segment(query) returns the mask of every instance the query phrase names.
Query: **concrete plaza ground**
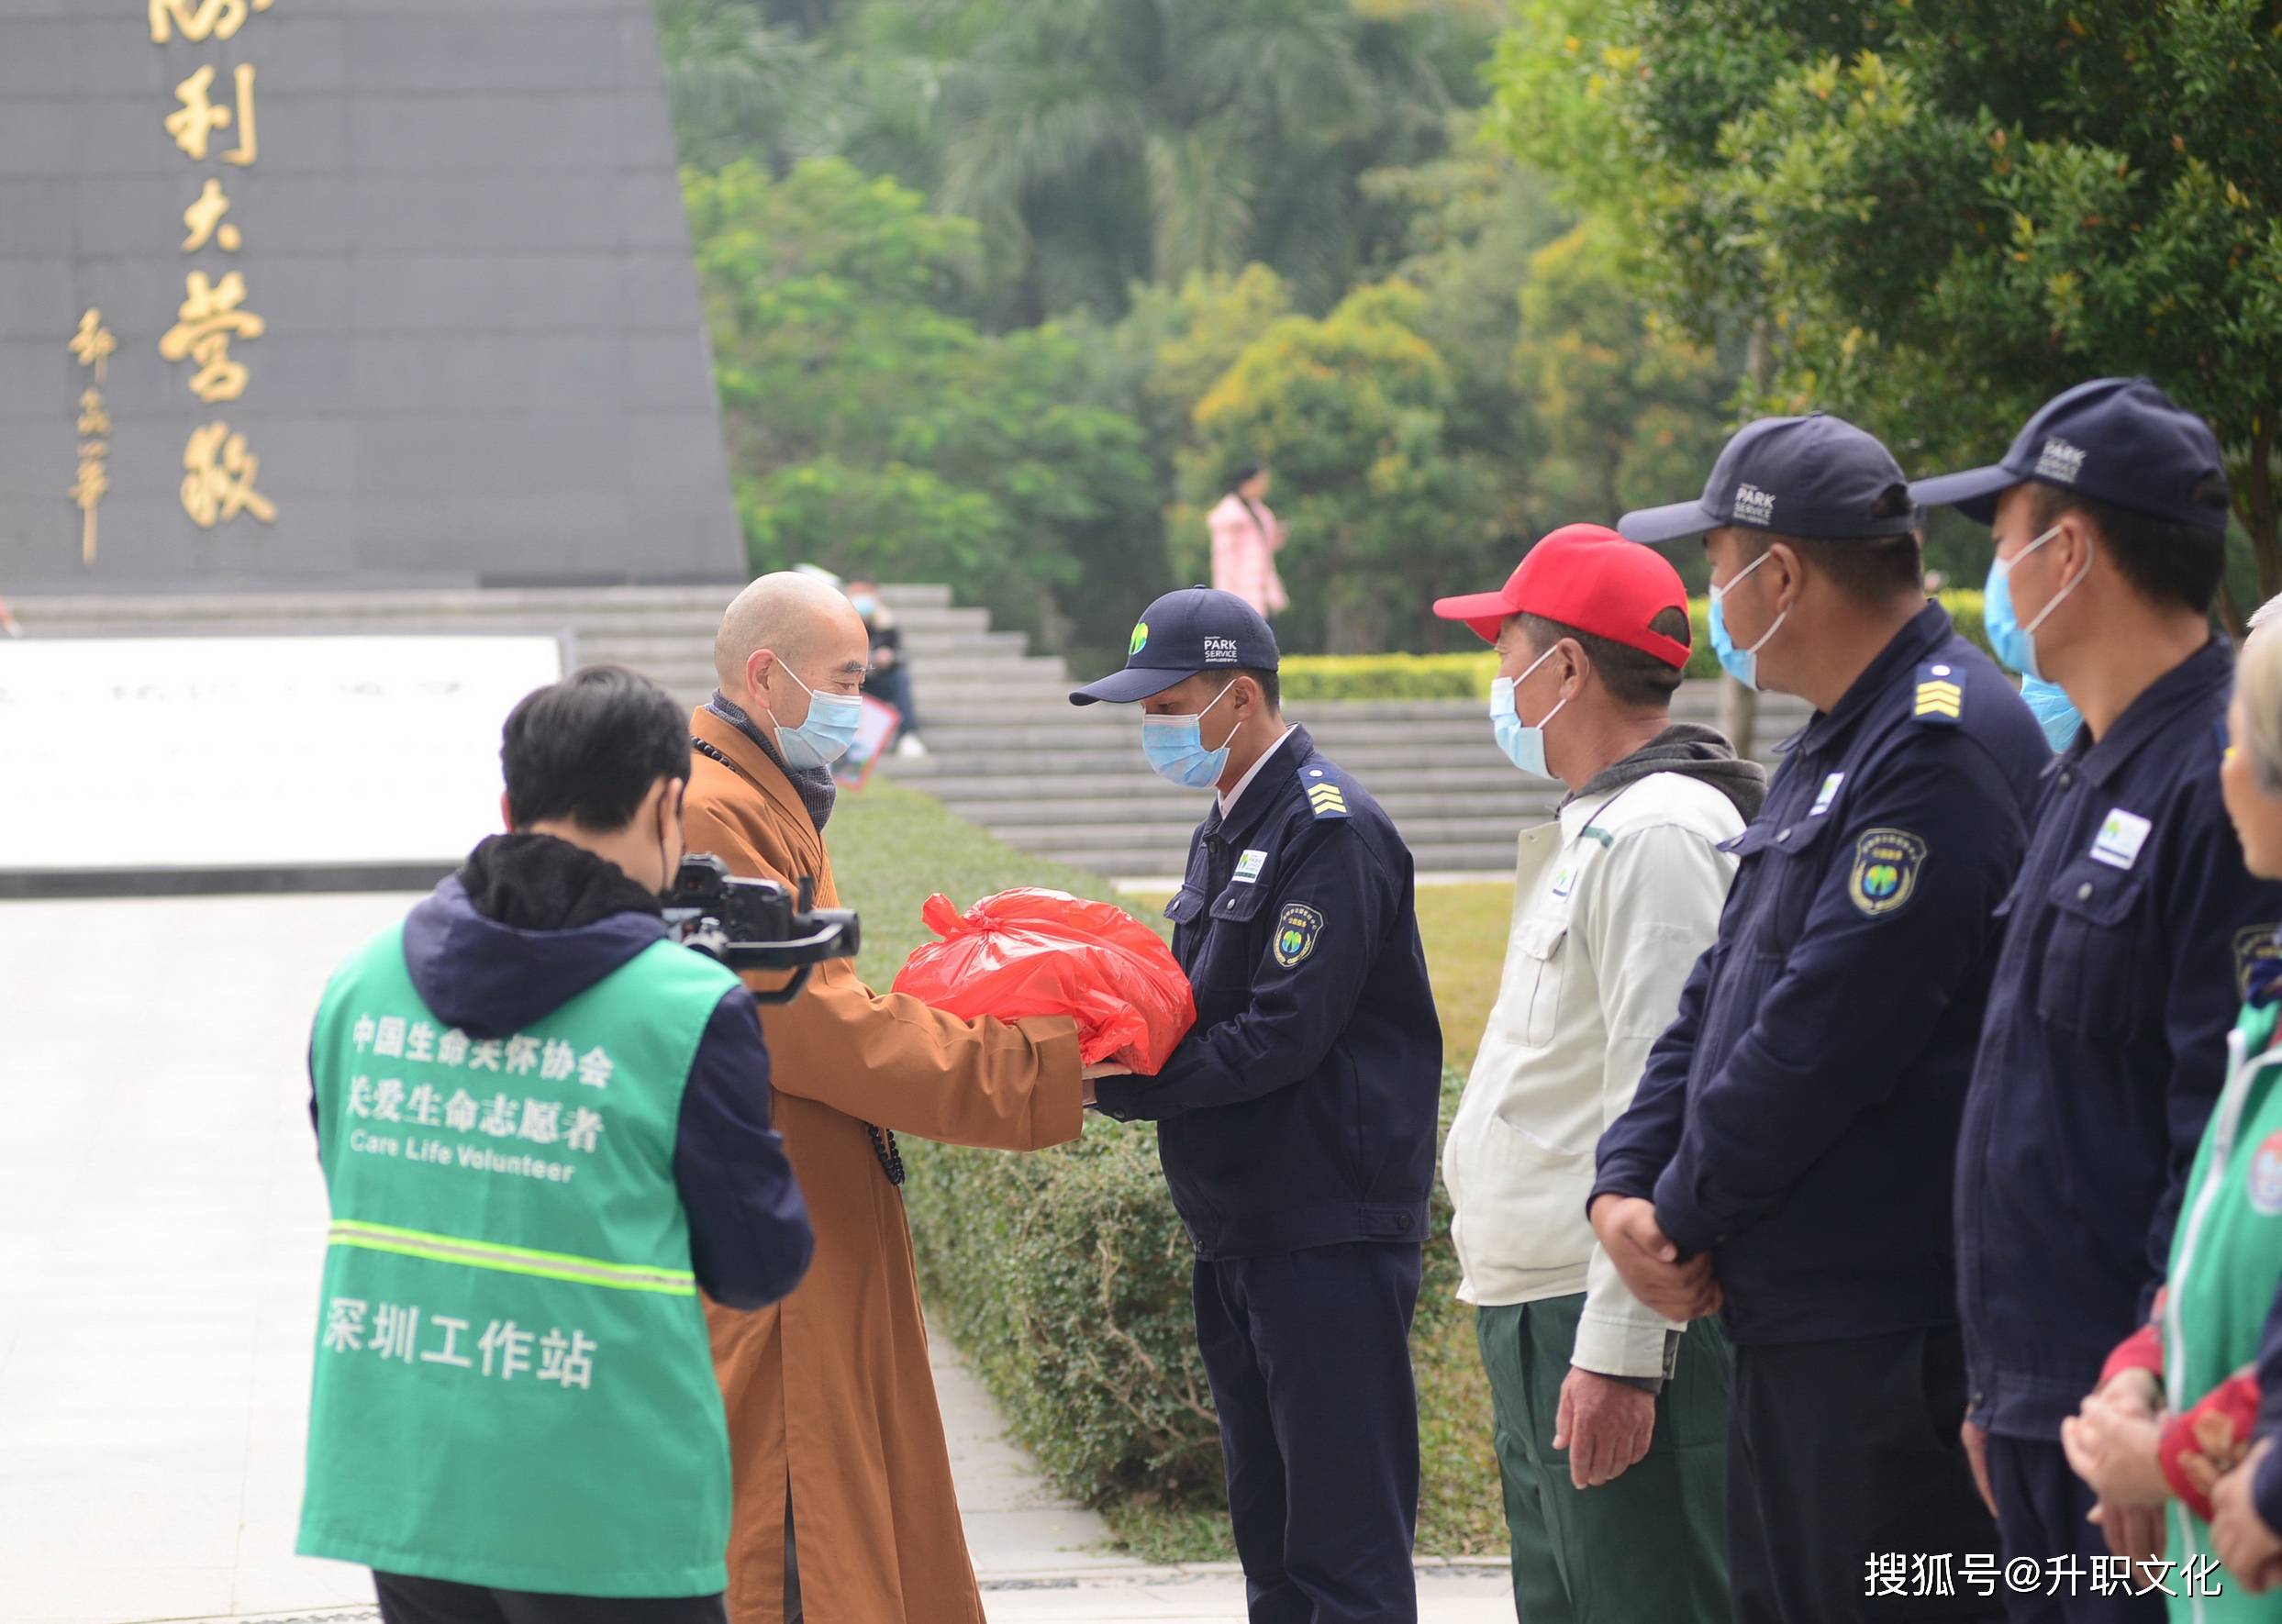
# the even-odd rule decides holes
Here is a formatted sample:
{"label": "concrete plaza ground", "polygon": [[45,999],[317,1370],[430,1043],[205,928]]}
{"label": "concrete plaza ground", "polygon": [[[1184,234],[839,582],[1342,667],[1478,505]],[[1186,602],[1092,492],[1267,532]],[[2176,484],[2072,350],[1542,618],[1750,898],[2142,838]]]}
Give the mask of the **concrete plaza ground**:
{"label": "concrete plaza ground", "polygon": [[[362,1572],[292,1555],[300,1486],[311,1337],[326,1211],[306,1117],[303,1055],[310,1010],[333,962],[409,905],[406,896],[367,895],[0,904],[0,1624],[130,1624],[149,1620],[373,1617]],[[939,1346],[938,1375],[969,1538],[993,1620],[1242,1620],[1241,1582],[1226,1571],[1150,1568],[1108,1552],[1100,1519],[1053,1496],[949,1348]],[[1512,1616],[1503,1573],[1423,1567],[1421,1616],[1431,1624],[1497,1624]]]}

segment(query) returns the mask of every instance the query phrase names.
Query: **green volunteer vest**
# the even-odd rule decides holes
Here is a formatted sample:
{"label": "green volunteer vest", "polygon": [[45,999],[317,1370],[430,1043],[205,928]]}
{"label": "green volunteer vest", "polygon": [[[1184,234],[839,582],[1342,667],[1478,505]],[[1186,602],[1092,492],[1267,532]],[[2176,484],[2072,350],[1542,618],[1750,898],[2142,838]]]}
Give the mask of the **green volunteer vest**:
{"label": "green volunteer vest", "polygon": [[396,926],[337,972],[319,1007],[310,1051],[332,1218],[320,1307],[299,1552],[412,1575],[513,1589],[610,1597],[686,1596],[724,1591],[732,1484],[727,1432],[672,1162],[683,1091],[705,1025],[737,977],[700,955],[662,941],[513,1038],[477,1042],[436,1018],[413,990]]}
{"label": "green volunteer vest", "polygon": [[[2276,1007],[2245,1007],[2230,1039],[2227,1082],[2199,1149],[2168,1262],[2164,1330],[2166,1392],[2173,1408],[2184,1411],[2257,1355],[2264,1325],[2282,1278],[2282,1051],[2270,1051],[2277,1019]],[[2183,1564],[2200,1557],[2218,1596],[2190,1596],[2183,1572],[2169,1581],[2180,1594],[2166,1604],[2173,1618],[2209,1621],[2282,1619],[2282,1595],[2252,1596],[2218,1564],[2208,1526],[2175,1500],[2169,1511],[2173,1537],[2166,1555]]]}

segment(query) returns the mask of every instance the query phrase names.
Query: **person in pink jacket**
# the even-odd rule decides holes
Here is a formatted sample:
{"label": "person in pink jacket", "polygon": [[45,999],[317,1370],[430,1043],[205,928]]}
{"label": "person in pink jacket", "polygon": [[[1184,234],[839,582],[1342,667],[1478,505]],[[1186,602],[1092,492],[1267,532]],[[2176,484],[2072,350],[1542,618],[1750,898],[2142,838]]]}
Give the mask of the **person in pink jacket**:
{"label": "person in pink jacket", "polygon": [[1272,617],[1287,606],[1288,601],[1274,559],[1285,541],[1283,528],[1263,503],[1270,478],[1267,469],[1256,462],[1238,465],[1229,479],[1225,494],[1208,517],[1211,538],[1211,585],[1242,598],[1263,617]]}

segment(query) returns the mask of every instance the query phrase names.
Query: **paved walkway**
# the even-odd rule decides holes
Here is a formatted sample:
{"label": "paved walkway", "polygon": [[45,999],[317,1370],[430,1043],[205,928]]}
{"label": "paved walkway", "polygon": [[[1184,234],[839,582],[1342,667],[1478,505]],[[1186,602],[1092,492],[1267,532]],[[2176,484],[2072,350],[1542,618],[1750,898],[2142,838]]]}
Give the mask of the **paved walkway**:
{"label": "paved walkway", "polygon": [[[329,966],[408,905],[401,896],[0,904],[0,1624],[130,1624],[162,1619],[373,1616],[362,1571],[293,1557],[307,1396],[309,1327],[322,1251],[323,1197],[307,1129],[303,1060],[308,1018]],[[945,1347],[937,1368],[968,1532],[993,1620],[1242,1620],[1241,1581],[1224,1572],[1152,1569],[1106,1552],[1100,1519],[1055,1497],[1004,1433],[988,1399]],[[1423,1572],[1423,1617],[1433,1624],[1492,1624],[1511,1618],[1502,1574]]]}

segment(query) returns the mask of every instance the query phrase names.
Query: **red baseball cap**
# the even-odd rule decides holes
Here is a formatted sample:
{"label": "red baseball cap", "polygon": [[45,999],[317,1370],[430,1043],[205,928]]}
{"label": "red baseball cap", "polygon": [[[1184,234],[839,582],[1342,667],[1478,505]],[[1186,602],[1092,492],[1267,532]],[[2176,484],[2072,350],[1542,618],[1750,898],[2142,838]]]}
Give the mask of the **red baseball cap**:
{"label": "red baseball cap", "polygon": [[1499,592],[1442,598],[1433,605],[1438,617],[1464,622],[1486,641],[1495,641],[1507,617],[1524,612],[1642,651],[1678,669],[1687,664],[1691,643],[1651,630],[1651,621],[1665,608],[1677,609],[1686,619],[1688,603],[1682,580],[1670,562],[1653,548],[1631,542],[1604,526],[1579,523],[1555,528],[1530,549]]}

